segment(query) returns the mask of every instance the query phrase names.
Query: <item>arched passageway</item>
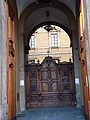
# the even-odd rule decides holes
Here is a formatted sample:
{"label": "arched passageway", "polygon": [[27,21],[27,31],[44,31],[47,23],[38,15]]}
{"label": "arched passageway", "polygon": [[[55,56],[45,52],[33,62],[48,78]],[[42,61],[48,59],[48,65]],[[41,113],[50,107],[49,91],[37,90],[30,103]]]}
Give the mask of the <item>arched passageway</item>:
{"label": "arched passageway", "polygon": [[[77,24],[75,18],[76,14],[74,14],[70,8],[64,4],[59,2],[52,3],[52,6],[50,2],[48,5],[48,2],[39,2],[36,6],[36,3],[31,4],[31,6],[28,6],[22,13],[19,19],[19,25],[20,29],[22,36],[21,38],[25,44],[25,56],[27,56],[29,48],[29,40],[30,36],[34,30],[43,25],[47,24],[51,24],[53,23],[60,26],[61,27],[67,32],[71,39],[71,43],[73,51],[74,67],[75,74],[76,86],[76,97],[77,105],[78,107],[83,106],[82,88],[81,76],[80,69],[80,61],[78,61],[79,57],[78,40],[78,34],[76,24]],[[22,66],[23,68],[23,70],[20,74],[25,73],[24,67],[24,63]],[[32,9],[32,13],[30,10],[32,5],[34,6],[34,9]],[[25,93],[25,86],[23,89],[21,86],[22,91]],[[22,61],[24,58],[24,53],[22,57],[20,57]],[[25,78],[25,77],[21,75],[21,80]],[[21,107],[24,108],[23,103],[22,103]],[[21,102],[24,102],[26,101],[22,101],[22,99],[21,98]],[[47,17],[47,11],[49,15]],[[33,21],[30,20],[34,19],[33,20]],[[22,95],[23,93],[23,92],[21,93]],[[57,8],[56,6],[57,4]],[[61,6],[58,6],[59,5]],[[21,43],[21,40],[20,41]],[[22,65],[22,62],[21,63]]]}
{"label": "arched passageway", "polygon": [[[76,22],[77,18],[77,13],[74,12],[74,9],[70,8],[72,6],[67,6],[69,5],[59,1],[55,2],[56,1],[50,2],[52,1],[46,2],[39,2],[39,1],[34,4],[33,3],[34,9],[32,9],[32,13],[30,10],[32,8],[29,6],[23,11],[21,15],[19,20],[21,24],[20,25],[23,23],[20,21],[24,21],[23,26],[21,32],[22,30],[24,34],[25,48],[25,53],[27,54],[29,46],[29,38],[33,31],[42,25],[48,24],[52,24],[53,23],[63,28],[68,34],[70,36],[72,48],[73,53],[74,67],[75,78],[76,92],[76,103],[78,107],[79,107],[83,106],[83,95],[82,84],[81,69],[81,65],[79,60],[80,56],[79,52],[79,45],[78,36],[77,25],[78,23]],[[84,95],[84,100],[87,101],[86,99],[88,99],[88,95],[86,98]],[[75,4],[72,4],[73,8],[75,8]],[[88,107],[84,107],[86,108],[86,111],[88,111]],[[46,13],[47,12],[50,14],[46,15]],[[88,112],[85,113],[88,115]],[[33,20],[32,22],[31,20],[32,18]],[[89,104],[85,105],[86,106]],[[78,4],[77,2],[76,4]],[[76,9],[78,9],[77,7]],[[38,13],[38,17],[37,15]],[[29,22],[31,21],[31,23]],[[25,72],[24,70],[23,72]],[[32,7],[32,4],[31,5]],[[21,26],[20,27],[21,29]]]}

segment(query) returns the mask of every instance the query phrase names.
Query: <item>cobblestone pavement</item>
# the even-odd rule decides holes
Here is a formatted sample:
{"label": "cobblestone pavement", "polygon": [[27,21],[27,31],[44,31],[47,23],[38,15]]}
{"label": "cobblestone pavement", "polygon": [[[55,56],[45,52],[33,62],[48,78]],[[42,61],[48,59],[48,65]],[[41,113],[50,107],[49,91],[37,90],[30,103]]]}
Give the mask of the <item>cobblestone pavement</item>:
{"label": "cobblestone pavement", "polygon": [[77,108],[73,107],[62,107],[58,108],[41,108],[33,109],[29,109],[23,112],[22,112],[19,114],[18,115],[16,119],[17,120],[86,120],[84,119],[84,115],[83,111]]}

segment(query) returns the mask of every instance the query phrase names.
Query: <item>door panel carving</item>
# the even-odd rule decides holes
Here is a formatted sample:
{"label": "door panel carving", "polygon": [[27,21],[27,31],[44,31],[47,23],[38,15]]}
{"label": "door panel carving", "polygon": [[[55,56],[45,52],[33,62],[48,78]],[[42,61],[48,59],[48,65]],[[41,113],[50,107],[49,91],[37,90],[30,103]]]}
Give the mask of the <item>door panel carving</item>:
{"label": "door panel carving", "polygon": [[41,89],[42,87],[41,91],[44,92],[48,92],[49,91],[49,87],[47,82],[42,82],[41,85],[42,86]]}
{"label": "door panel carving", "polygon": [[52,82],[51,85],[51,92],[58,92],[58,82]]}
{"label": "door panel carving", "polygon": [[[73,71],[73,64],[69,62],[67,63],[57,63],[50,57],[46,57],[42,63],[40,64],[32,64],[26,65],[26,74],[28,69],[29,73],[29,82],[26,76],[26,80],[28,83],[26,82],[26,88],[30,88],[28,92],[26,92],[26,104],[27,108],[34,107],[48,107],[65,106],[70,106],[75,104],[75,99],[73,99],[75,94],[75,89],[74,78],[73,74],[74,75],[72,71]],[[27,76],[27,74],[25,75]]]}
{"label": "door panel carving", "polygon": [[47,80],[48,78],[48,70],[46,68],[46,71],[41,71],[41,82],[43,80]]}
{"label": "door panel carving", "polygon": [[52,70],[54,71],[52,71],[51,69],[51,79],[57,79],[57,71]]}

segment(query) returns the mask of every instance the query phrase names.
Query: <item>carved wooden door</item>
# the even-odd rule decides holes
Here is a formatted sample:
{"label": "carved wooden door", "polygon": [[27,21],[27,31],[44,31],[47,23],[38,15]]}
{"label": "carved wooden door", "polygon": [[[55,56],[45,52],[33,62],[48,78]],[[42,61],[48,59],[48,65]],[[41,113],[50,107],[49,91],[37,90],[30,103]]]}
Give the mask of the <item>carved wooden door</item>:
{"label": "carved wooden door", "polygon": [[89,92],[88,91],[89,87],[88,83],[89,85],[88,81],[87,72],[87,67],[86,54],[86,50],[84,37],[82,37],[80,41],[80,46],[81,44],[80,49],[80,54],[81,68],[82,81],[83,91],[84,105],[85,112],[88,117],[89,113],[89,107],[88,103],[89,99]]}
{"label": "carved wooden door", "polygon": [[84,10],[83,12],[84,8],[83,10],[83,4],[82,0],[80,0],[79,12],[78,19],[78,33],[79,37],[78,35],[79,43],[80,51],[80,55],[81,69],[82,82],[83,92],[83,99],[84,105],[85,113],[88,118],[89,114],[89,101],[88,103],[89,99],[89,83],[87,71],[87,64],[86,49],[86,43],[85,38],[84,34],[85,36],[84,31],[85,31],[84,24],[85,20],[84,22]]}
{"label": "carved wooden door", "polygon": [[63,105],[66,106],[75,105],[75,89],[74,74],[73,67],[72,63],[68,63],[67,65],[67,63],[63,63],[62,65],[61,63],[61,72],[60,70],[61,74],[61,77],[60,75],[61,81],[61,93],[63,101]]}
{"label": "carved wooden door", "polygon": [[71,62],[61,63],[57,63],[51,58],[53,57],[46,57],[42,63],[40,64],[32,64],[28,65],[28,63],[25,68],[26,68],[26,106],[27,108],[36,107],[49,107],[66,106],[70,106],[75,105],[75,90],[74,77],[73,64]]}
{"label": "carved wooden door", "polygon": [[41,65],[40,74],[40,82],[39,80],[40,84],[40,91],[42,99],[41,100],[41,106],[50,107],[48,106],[52,107],[55,106],[59,106],[59,88],[58,90],[59,85],[58,72],[59,72],[57,68],[57,65],[54,61],[54,60],[48,57],[49,58],[45,59]]}

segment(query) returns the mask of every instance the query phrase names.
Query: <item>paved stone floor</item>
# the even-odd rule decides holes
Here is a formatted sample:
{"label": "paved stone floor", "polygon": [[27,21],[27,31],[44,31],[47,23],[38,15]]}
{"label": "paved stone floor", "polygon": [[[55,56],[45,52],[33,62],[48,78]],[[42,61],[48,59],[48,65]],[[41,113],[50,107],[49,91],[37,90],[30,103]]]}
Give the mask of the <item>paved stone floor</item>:
{"label": "paved stone floor", "polygon": [[16,120],[86,120],[84,119],[84,115],[83,111],[77,108],[73,107],[62,107],[60,108],[44,108],[30,109],[25,111],[21,113],[17,116]]}

